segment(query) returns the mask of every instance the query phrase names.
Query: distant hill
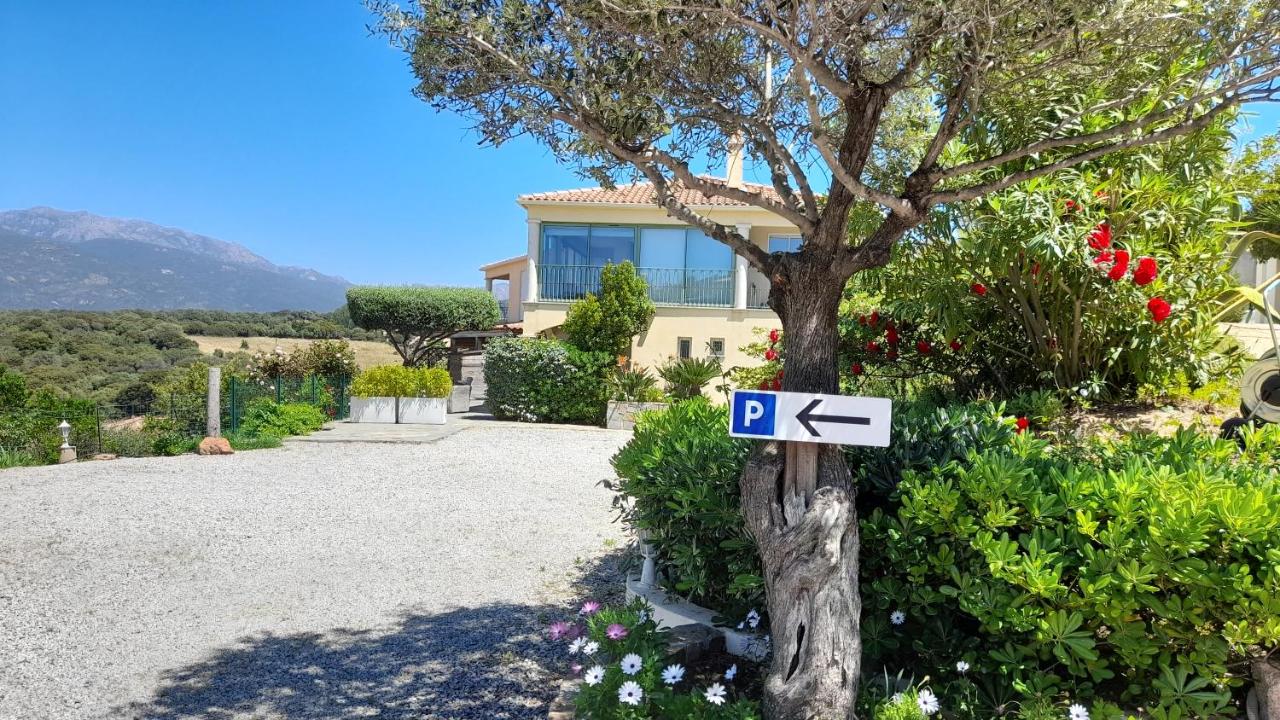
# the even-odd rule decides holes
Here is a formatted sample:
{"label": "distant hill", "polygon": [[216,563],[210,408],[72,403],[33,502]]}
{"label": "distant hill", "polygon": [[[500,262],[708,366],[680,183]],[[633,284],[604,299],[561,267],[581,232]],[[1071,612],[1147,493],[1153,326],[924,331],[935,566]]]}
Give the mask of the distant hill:
{"label": "distant hill", "polygon": [[85,212],[70,212],[43,207],[0,212],[0,308],[93,310],[202,308],[239,311],[313,310],[330,312],[343,304],[348,281],[304,268],[277,266],[241,245],[139,220],[108,218]]}

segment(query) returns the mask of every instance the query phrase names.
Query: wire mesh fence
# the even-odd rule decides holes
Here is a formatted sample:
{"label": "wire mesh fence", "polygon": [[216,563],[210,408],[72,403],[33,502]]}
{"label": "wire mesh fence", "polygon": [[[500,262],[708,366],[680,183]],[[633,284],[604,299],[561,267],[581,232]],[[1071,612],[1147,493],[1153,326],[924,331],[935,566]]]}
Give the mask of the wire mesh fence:
{"label": "wire mesh fence", "polygon": [[[190,439],[204,436],[207,426],[207,396],[203,393],[171,393],[157,395],[152,401],[127,404],[96,403],[82,400],[49,400],[38,406],[0,410],[0,466],[56,462],[64,439],[61,424],[67,422],[65,441],[76,449],[80,458],[106,453],[128,456],[163,454],[183,451],[191,444]],[[221,396],[220,420],[224,433],[239,433],[247,409],[255,402],[308,404],[319,408],[331,419],[345,419],[349,414],[349,378],[345,376],[289,378],[255,382],[232,376],[225,380]]]}

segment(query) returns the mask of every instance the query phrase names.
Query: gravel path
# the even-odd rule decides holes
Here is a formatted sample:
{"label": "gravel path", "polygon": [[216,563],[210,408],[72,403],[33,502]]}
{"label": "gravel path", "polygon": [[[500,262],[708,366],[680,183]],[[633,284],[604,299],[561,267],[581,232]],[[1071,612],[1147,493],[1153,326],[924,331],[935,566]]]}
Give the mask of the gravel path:
{"label": "gravel path", "polygon": [[613,520],[609,493],[595,484],[611,474],[607,461],[627,435],[603,430],[478,424],[430,444],[300,444],[228,456],[143,459],[0,471],[0,720],[104,718],[526,718],[545,717],[556,669],[539,630],[585,590],[577,581],[586,573],[613,580],[623,532]]}

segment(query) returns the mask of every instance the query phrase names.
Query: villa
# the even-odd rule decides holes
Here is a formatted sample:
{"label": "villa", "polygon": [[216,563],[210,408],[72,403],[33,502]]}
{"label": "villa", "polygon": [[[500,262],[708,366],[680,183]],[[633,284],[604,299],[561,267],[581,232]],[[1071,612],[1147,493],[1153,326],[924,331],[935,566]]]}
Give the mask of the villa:
{"label": "villa", "polygon": [[[524,194],[517,199],[528,215],[527,253],[483,266],[486,287],[498,296],[508,325],[526,336],[554,335],[572,301],[599,290],[600,269],[607,263],[632,262],[646,280],[657,311],[650,329],[635,339],[631,359],[642,367],[655,367],[674,357],[720,357],[728,367],[752,362],[739,348],[757,338],[753,330],[780,327],[778,318],[767,306],[768,280],[725,245],[671,217],[655,203],[652,184],[640,183],[609,189],[599,187]],[[717,222],[734,227],[756,245],[771,252],[796,250],[801,240],[797,228],[772,213],[743,203],[684,190],[680,200]],[[727,182],[746,186],[731,164]],[[771,193],[771,187],[751,186]]]}

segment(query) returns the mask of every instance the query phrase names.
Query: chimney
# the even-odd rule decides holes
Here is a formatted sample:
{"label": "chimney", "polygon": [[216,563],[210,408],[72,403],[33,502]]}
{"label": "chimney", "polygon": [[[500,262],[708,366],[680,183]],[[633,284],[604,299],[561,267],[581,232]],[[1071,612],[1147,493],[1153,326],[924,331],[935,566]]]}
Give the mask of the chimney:
{"label": "chimney", "polygon": [[726,158],[726,183],[729,187],[738,188],[743,188],[744,140],[741,132],[736,132],[728,139]]}

